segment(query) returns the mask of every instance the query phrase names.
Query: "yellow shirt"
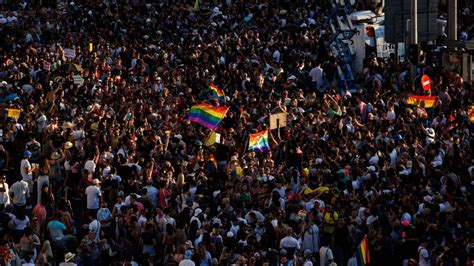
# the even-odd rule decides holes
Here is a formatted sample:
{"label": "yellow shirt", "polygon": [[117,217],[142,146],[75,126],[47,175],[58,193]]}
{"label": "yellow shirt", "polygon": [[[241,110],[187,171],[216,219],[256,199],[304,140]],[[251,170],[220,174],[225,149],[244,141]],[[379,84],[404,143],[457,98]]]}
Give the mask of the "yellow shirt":
{"label": "yellow shirt", "polygon": [[324,215],[324,229],[323,227],[324,232],[332,234],[333,233],[334,233],[335,228],[335,224],[338,220],[338,214],[335,212],[331,213],[327,212]]}

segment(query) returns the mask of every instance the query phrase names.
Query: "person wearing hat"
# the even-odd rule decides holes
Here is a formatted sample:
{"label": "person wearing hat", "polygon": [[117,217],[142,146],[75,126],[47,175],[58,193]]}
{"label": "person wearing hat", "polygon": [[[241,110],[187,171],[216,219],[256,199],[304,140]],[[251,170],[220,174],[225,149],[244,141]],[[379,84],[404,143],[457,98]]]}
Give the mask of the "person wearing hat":
{"label": "person wearing hat", "polygon": [[75,254],[70,252],[67,252],[64,256],[64,262],[62,262],[58,265],[61,266],[74,266],[78,265],[74,262],[75,256]]}
{"label": "person wearing hat", "polygon": [[25,150],[23,154],[23,158],[20,164],[20,172],[23,180],[27,183],[28,187],[28,199],[30,196],[30,194],[33,188],[33,172],[37,169],[37,165],[32,165],[29,161],[32,155],[32,154],[29,150]]}
{"label": "person wearing hat", "polygon": [[100,207],[100,203],[102,195],[101,188],[100,190],[100,185],[101,183],[99,179],[93,179],[92,184],[93,185],[88,186],[85,191],[85,194],[87,198],[87,209],[90,215],[94,216],[95,218],[96,214]]}
{"label": "person wearing hat", "polygon": [[70,162],[72,157],[72,154],[71,149],[72,149],[74,145],[72,142],[68,141],[64,144],[63,158],[64,156],[64,163],[65,177],[65,182],[64,182],[67,186],[71,187],[71,180],[70,178],[72,174],[72,170]]}
{"label": "person wearing hat", "polygon": [[185,251],[184,255],[184,259],[179,262],[179,266],[195,266],[195,264],[193,260],[191,260],[193,254],[192,250],[189,250],[189,249]]}
{"label": "person wearing hat", "polygon": [[420,126],[423,131],[426,135],[425,141],[426,143],[426,145],[430,145],[431,143],[435,141],[435,135],[436,137],[435,131],[434,129],[429,127],[427,128],[426,129],[422,123]]}

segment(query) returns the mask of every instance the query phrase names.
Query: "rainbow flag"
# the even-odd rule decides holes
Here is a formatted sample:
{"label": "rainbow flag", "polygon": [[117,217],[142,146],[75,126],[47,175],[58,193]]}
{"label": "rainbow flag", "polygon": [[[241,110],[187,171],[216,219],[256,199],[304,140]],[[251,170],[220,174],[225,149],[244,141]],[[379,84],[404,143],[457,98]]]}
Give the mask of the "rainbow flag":
{"label": "rainbow flag", "polygon": [[431,108],[435,105],[437,98],[436,96],[422,96],[410,95],[407,100],[407,104],[413,105],[419,107],[421,106],[421,102],[424,102],[425,104],[424,108]]}
{"label": "rainbow flag", "polygon": [[225,106],[214,106],[206,103],[203,103],[192,106],[189,115],[189,120],[200,124],[203,126],[208,128],[212,130],[216,130],[219,124],[225,116],[229,108]]}
{"label": "rainbow flag", "polygon": [[265,152],[269,150],[268,133],[268,129],[265,130],[254,134],[250,134],[249,139],[249,143],[248,150],[250,151],[261,152]]}
{"label": "rainbow flag", "polygon": [[220,89],[216,86],[211,84],[209,87],[209,88],[212,92],[213,96],[220,101],[225,102],[225,96],[224,91]]}
{"label": "rainbow flag", "polygon": [[356,253],[357,261],[357,265],[360,266],[364,266],[370,264],[369,244],[368,239],[366,234],[357,249],[357,255]]}

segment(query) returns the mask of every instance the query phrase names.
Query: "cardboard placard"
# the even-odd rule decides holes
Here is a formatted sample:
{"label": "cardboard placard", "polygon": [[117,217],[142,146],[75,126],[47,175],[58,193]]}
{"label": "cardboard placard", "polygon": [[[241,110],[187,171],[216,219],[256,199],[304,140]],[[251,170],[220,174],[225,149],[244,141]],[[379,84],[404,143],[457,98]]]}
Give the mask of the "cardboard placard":
{"label": "cardboard placard", "polygon": [[83,85],[84,81],[84,79],[80,76],[82,75],[75,75],[73,76],[74,82],[74,84],[81,86]]}
{"label": "cardboard placard", "polygon": [[287,118],[287,114],[282,112],[283,113],[279,113],[270,115],[270,129],[275,129],[279,128],[284,127],[286,126]]}
{"label": "cardboard placard", "polygon": [[62,51],[64,52],[64,56],[68,58],[74,59],[76,57],[76,53],[74,49],[66,48]]}
{"label": "cardboard placard", "polygon": [[19,109],[9,108],[8,110],[7,117],[12,118],[19,119],[21,112],[21,110]]}

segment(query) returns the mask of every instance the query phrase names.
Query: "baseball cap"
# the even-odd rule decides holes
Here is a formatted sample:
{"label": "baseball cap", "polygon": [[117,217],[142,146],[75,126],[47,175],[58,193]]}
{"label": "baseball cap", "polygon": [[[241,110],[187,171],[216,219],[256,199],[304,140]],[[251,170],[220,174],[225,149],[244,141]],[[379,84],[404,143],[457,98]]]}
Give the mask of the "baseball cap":
{"label": "baseball cap", "polygon": [[26,158],[31,156],[32,154],[29,150],[25,150],[23,154],[23,158]]}
{"label": "baseball cap", "polygon": [[185,259],[191,259],[192,255],[192,251],[190,250],[186,250],[184,255]]}

